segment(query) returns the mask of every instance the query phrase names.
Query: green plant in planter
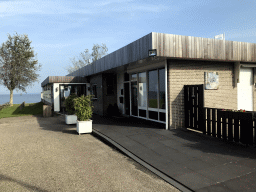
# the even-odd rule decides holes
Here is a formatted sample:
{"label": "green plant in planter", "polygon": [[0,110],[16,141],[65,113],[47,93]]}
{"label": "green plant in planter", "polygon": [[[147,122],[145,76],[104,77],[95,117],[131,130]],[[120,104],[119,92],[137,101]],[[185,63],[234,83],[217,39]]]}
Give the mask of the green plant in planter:
{"label": "green plant in planter", "polygon": [[77,98],[79,97],[75,94],[71,94],[65,101],[66,111],[67,109],[68,115],[72,115],[75,114],[74,101],[75,98]]}
{"label": "green plant in planter", "polygon": [[75,113],[77,116],[78,121],[85,121],[89,120],[92,116],[92,108],[93,108],[91,99],[92,97],[92,95],[84,96],[83,94],[82,96],[75,99],[74,98],[74,103]]}

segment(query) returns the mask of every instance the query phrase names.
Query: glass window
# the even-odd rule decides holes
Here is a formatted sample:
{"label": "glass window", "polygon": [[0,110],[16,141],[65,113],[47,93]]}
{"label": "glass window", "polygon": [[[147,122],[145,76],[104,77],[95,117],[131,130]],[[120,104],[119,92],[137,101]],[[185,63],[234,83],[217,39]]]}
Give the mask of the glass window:
{"label": "glass window", "polygon": [[143,110],[139,109],[139,116],[147,118],[146,117],[146,110]]}
{"label": "glass window", "polygon": [[148,86],[149,88],[148,94],[149,106],[151,108],[158,108],[157,96],[158,92],[158,75],[157,70],[153,70],[155,71],[149,71],[149,76],[148,74],[149,78],[148,80],[149,84]]}
{"label": "glass window", "polygon": [[137,74],[132,74],[131,77],[131,81],[137,81]]}
{"label": "glass window", "polygon": [[153,111],[149,111],[149,118],[151,119],[158,120],[158,112]]}
{"label": "glass window", "polygon": [[146,107],[147,97],[146,82],[146,72],[142,72],[144,73],[139,73],[139,90],[138,101],[139,107]]}
{"label": "glass window", "polygon": [[165,109],[165,69],[160,69],[159,72],[159,108],[161,109]]}
{"label": "glass window", "polygon": [[71,87],[72,86],[65,86],[64,93],[64,97],[66,98],[70,95]]}

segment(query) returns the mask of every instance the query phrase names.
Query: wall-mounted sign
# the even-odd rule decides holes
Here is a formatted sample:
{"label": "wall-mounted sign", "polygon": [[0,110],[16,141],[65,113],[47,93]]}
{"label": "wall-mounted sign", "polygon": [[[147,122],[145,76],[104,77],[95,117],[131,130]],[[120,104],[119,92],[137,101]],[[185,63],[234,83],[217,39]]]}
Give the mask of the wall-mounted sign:
{"label": "wall-mounted sign", "polygon": [[218,72],[205,72],[205,89],[210,90],[217,90],[219,87],[219,76]]}
{"label": "wall-mounted sign", "polygon": [[148,51],[149,57],[152,57],[153,55],[153,57],[157,55],[157,50],[155,49],[150,50]]}

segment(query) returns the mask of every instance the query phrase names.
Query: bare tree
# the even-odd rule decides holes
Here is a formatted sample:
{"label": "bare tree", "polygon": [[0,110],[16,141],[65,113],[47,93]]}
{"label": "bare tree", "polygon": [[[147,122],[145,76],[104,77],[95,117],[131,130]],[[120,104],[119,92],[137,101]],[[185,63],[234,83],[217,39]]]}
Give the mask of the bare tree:
{"label": "bare tree", "polygon": [[99,59],[106,55],[106,54],[108,50],[108,49],[105,44],[102,44],[101,46],[97,44],[95,46],[95,43],[92,49],[93,51],[91,55],[92,57],[92,61],[94,62]]}
{"label": "bare tree", "polygon": [[33,48],[30,46],[31,42],[27,35],[18,35],[17,32],[14,36],[8,35],[8,39],[0,48],[0,84],[3,84],[10,92],[10,105],[13,106],[13,90],[16,89],[26,92],[26,87],[30,85],[34,82],[38,80],[39,75],[35,71],[40,70],[41,66],[38,62],[39,61],[34,59],[35,56]]}
{"label": "bare tree", "polygon": [[74,57],[71,60],[72,65],[69,66],[65,69],[70,73],[71,73],[83,67],[92,63],[101,58],[107,54],[108,49],[105,44],[102,43],[102,45],[94,44],[92,49],[92,53],[90,54],[88,49],[85,49],[85,51],[81,53],[80,54],[78,58]]}

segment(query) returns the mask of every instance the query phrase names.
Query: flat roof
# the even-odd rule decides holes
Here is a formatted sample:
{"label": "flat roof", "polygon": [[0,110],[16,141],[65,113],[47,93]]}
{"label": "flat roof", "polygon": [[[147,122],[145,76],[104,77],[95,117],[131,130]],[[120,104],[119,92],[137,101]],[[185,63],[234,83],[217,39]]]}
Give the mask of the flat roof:
{"label": "flat roof", "polygon": [[153,49],[157,49],[157,57],[182,59],[214,60],[218,61],[245,62],[251,63],[256,62],[256,44],[254,43],[238,42],[207,38],[177,35],[171,34],[160,33],[152,32],[137,40],[111,53],[96,61],[91,64],[81,68],[67,75],[68,76],[89,76],[95,74],[141,60],[148,58],[148,50]]}
{"label": "flat roof", "polygon": [[41,83],[41,87],[42,87],[48,84],[53,83],[86,83],[86,79],[84,77],[74,76],[49,76]]}

